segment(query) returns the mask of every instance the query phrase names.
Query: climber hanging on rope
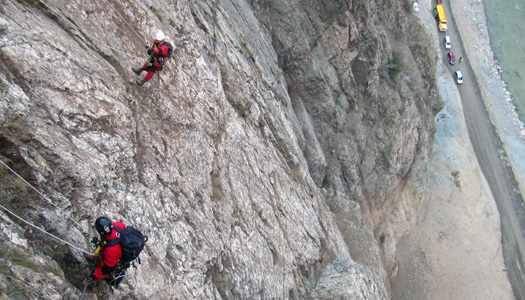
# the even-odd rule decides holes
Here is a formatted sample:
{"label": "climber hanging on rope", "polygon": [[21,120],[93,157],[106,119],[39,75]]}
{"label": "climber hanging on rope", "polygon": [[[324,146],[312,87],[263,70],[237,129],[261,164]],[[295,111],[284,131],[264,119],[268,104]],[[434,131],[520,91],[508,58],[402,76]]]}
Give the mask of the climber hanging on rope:
{"label": "climber hanging on rope", "polygon": [[145,64],[141,67],[132,67],[133,72],[139,75],[144,71],[148,72],[145,77],[137,80],[137,84],[141,86],[146,82],[150,80],[157,72],[161,71],[166,60],[172,57],[173,47],[169,42],[165,41],[165,35],[162,31],[158,31],[155,38],[153,45],[147,52],[150,56]]}
{"label": "climber hanging on rope", "polygon": [[93,237],[91,240],[97,247],[94,253],[97,257],[97,262],[93,272],[84,280],[85,284],[104,278],[108,284],[117,286],[126,274],[126,270],[139,255],[143,249],[148,238],[142,235],[140,231],[131,226],[126,227],[123,223],[117,222],[111,222],[107,217],[99,217],[95,222],[95,228],[100,236],[100,242],[97,237]]}

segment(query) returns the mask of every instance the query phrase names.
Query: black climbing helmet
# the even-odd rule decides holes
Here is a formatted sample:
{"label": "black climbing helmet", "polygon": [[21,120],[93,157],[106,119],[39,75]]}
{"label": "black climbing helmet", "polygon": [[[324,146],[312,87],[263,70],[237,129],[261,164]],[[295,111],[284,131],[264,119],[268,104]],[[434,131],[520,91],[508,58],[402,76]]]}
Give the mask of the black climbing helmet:
{"label": "black climbing helmet", "polygon": [[95,227],[101,238],[105,238],[109,236],[111,234],[113,227],[112,223],[108,218],[104,217],[99,217],[95,222]]}

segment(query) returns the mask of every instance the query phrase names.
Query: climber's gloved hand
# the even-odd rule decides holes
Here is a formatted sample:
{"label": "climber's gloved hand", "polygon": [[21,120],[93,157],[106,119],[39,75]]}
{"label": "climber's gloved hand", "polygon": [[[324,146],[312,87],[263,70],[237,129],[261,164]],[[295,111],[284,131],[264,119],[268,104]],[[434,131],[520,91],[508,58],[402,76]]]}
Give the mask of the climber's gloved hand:
{"label": "climber's gloved hand", "polygon": [[96,245],[97,245],[98,241],[99,241],[97,237],[92,237],[90,240],[90,242]]}
{"label": "climber's gloved hand", "polygon": [[91,282],[95,280],[95,275],[93,274],[91,274],[85,278],[84,281],[85,284],[89,284]]}
{"label": "climber's gloved hand", "polygon": [[153,49],[148,49],[147,53],[149,54],[147,55],[151,55],[153,53]]}

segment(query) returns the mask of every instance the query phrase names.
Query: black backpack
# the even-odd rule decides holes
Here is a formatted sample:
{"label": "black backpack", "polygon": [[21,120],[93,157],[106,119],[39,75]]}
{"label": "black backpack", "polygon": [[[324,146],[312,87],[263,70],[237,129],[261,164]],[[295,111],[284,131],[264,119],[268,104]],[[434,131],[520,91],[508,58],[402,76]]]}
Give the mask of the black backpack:
{"label": "black backpack", "polygon": [[144,247],[146,242],[148,241],[148,237],[143,235],[139,230],[131,226],[127,226],[124,231],[115,226],[113,229],[119,233],[119,238],[115,239],[108,240],[106,247],[113,246],[117,244],[120,244],[122,248],[122,255],[121,262],[126,263],[130,262],[136,259],[140,254]]}
{"label": "black backpack", "polygon": [[172,45],[168,42],[164,41],[166,42],[162,43],[168,47],[168,52],[166,56],[164,57],[168,59],[172,58],[173,49],[174,49]]}

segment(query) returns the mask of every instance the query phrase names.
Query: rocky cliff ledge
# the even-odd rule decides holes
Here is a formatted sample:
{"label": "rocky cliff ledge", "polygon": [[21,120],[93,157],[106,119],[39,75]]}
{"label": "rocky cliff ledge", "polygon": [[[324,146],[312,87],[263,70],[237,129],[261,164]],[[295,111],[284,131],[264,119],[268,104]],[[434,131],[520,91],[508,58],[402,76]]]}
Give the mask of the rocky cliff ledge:
{"label": "rocky cliff ledge", "polygon": [[[1,169],[0,203],[18,215],[78,247],[90,250],[89,237],[94,235],[92,223],[101,214],[141,229],[149,238],[140,267],[131,271],[117,291],[99,282],[87,288],[86,299],[151,299],[303,299],[308,298],[389,299],[388,276],[396,272],[394,255],[396,239],[406,233],[421,200],[416,188],[432,151],[434,127],[433,116],[441,107],[433,74],[436,60],[426,33],[411,14],[411,1],[373,0],[180,0],[176,1],[54,0],[2,0],[0,10],[0,93],[0,158],[49,198],[41,197],[6,168]],[[25,224],[2,209],[1,220],[0,297],[26,296],[33,299],[74,299],[82,294],[81,280],[89,273],[90,263],[80,252]],[[136,86],[131,67],[141,65],[147,57],[144,48],[160,28],[176,47],[173,59],[145,87]]]}

